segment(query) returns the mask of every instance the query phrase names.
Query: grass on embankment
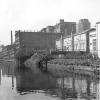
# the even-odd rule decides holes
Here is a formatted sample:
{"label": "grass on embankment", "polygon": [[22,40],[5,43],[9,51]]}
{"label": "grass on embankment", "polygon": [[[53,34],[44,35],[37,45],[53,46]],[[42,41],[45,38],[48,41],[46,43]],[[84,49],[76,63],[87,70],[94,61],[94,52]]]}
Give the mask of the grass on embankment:
{"label": "grass on embankment", "polygon": [[49,61],[50,64],[54,64],[65,65],[65,66],[70,65],[85,66],[89,67],[87,66],[89,66],[93,68],[94,67],[99,67],[100,65],[100,59],[95,60],[89,59],[56,59]]}
{"label": "grass on embankment", "polygon": [[94,58],[91,54],[83,52],[78,52],[80,53],[76,52],[68,52],[68,53],[59,58],[54,59],[48,62],[48,70],[52,71],[50,72],[58,73],[60,74],[61,73],[65,74],[67,72],[71,72],[79,74],[88,75],[90,76],[95,74],[96,75],[98,74],[99,76],[100,72],[100,59]]}
{"label": "grass on embankment", "polygon": [[[48,64],[47,68],[48,66],[48,71],[55,74],[62,76],[62,75],[66,75],[67,72],[77,73],[78,74],[87,75],[91,76],[95,74],[95,72],[94,72],[96,67],[98,67],[99,69],[100,63],[100,59],[97,59],[93,58],[91,54],[81,52],[77,53],[79,52],[69,52],[67,53],[60,58],[57,56],[56,55],[55,59],[53,59],[49,61],[48,60]],[[35,61],[38,57],[37,55],[36,59],[34,56],[30,56],[32,57],[25,62],[27,62],[26,65],[30,67],[34,69],[33,67],[37,67],[35,66],[33,66],[33,65]],[[100,74],[100,69],[99,72]],[[97,72],[96,73],[97,75]]]}
{"label": "grass on embankment", "polygon": [[93,55],[91,53],[79,51],[80,52],[77,52],[73,51],[75,52],[69,51],[71,52],[64,52],[64,55],[63,53],[61,57],[55,57],[57,58],[50,61],[49,62],[49,63],[62,65],[62,64],[67,66],[68,65],[78,65],[85,66],[98,67],[100,66],[100,59],[98,59],[95,55],[93,58]]}

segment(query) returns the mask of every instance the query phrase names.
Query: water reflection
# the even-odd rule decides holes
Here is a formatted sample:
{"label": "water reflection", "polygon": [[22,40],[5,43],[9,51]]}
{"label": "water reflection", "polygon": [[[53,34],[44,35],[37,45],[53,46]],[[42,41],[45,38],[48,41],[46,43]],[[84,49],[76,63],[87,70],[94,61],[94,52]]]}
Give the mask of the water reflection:
{"label": "water reflection", "polygon": [[0,86],[1,84],[1,67],[0,69]]}
{"label": "water reflection", "polygon": [[[16,67],[8,63],[6,64],[0,64],[0,97],[4,96],[1,94],[3,93],[5,97],[9,97],[10,99],[8,100],[17,100],[21,99],[22,100],[27,100],[27,99],[24,98],[24,96],[26,97],[27,96],[28,100],[33,99],[31,98],[34,98],[34,100],[41,100],[42,98],[35,98],[36,94],[39,97],[41,92],[42,97],[46,99],[44,100],[47,100],[49,96],[50,100],[70,100],[68,99],[75,100],[100,100],[100,80],[98,80],[94,78],[82,76],[75,76],[74,74],[68,73],[67,73],[66,77],[57,77],[48,73],[44,73],[39,70],[40,69],[29,68],[22,65],[18,67]],[[17,95],[18,98],[17,99],[13,96]],[[1,100],[7,100],[9,99],[0,99]],[[29,94],[31,94],[32,95],[27,95]],[[9,96],[10,94],[10,97]]]}
{"label": "water reflection", "polygon": [[64,78],[60,78],[58,81],[58,87],[60,88],[60,92],[62,100],[64,100],[66,98],[77,98],[77,100],[80,99],[80,100],[84,98],[86,100],[100,100],[100,98],[97,97],[100,95],[99,93],[98,95],[98,84],[100,84],[100,83],[99,83],[96,81],[90,79],[90,77],[81,77],[81,79],[77,77],[66,77]]}
{"label": "water reflection", "polygon": [[21,69],[17,68],[16,68],[15,72],[16,80],[16,85],[17,91],[21,93],[24,92],[28,92],[38,90],[55,89],[57,88],[56,85],[57,80],[54,80],[56,79],[52,77],[48,74],[44,74],[40,71],[37,73],[33,72],[35,71],[31,69],[24,66],[24,68],[19,68]]}

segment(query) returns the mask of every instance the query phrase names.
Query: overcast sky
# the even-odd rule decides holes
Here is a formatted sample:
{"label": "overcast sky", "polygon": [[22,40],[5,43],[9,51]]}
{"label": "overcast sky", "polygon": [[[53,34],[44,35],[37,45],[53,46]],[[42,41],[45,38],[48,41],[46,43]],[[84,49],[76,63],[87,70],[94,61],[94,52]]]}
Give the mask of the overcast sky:
{"label": "overcast sky", "polygon": [[67,21],[69,22],[71,21],[78,22],[78,20],[85,18],[89,19],[90,23],[91,21],[92,26],[94,26],[96,22],[100,21],[100,11],[99,13],[100,7],[100,0],[0,0],[0,44],[6,44],[4,45],[10,44],[10,31],[12,30],[14,35],[15,30],[34,30],[40,30],[40,29],[49,25],[54,25],[59,22],[59,19],[64,19],[67,23]]}

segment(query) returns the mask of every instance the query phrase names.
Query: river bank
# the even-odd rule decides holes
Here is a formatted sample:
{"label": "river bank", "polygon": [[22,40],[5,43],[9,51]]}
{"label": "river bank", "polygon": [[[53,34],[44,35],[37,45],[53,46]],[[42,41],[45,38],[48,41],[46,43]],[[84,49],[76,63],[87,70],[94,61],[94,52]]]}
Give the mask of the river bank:
{"label": "river bank", "polygon": [[[49,57],[47,56],[46,58],[45,55],[41,55],[43,56],[37,54],[32,56],[31,57],[31,58],[26,60],[24,64],[28,67],[29,67],[35,70],[36,68],[36,72],[37,72],[42,69],[44,72],[44,70],[49,72],[55,75],[60,76],[66,76],[66,73],[71,73],[79,75],[94,77],[100,79],[100,59],[96,57],[89,53],[85,52],[61,52],[64,53],[60,55],[59,53],[59,55],[53,54],[51,58],[54,58],[52,59],[47,60],[49,59],[45,59]],[[37,68],[36,65],[34,68],[34,64],[37,64]],[[46,61],[47,63],[47,68],[46,65]],[[42,58],[42,62],[41,61]],[[42,67],[41,65],[42,64]]]}
{"label": "river bank", "polygon": [[94,78],[92,77],[99,79],[100,79],[100,75],[99,72],[95,72],[94,69],[91,68],[86,66],[82,66],[72,65],[64,66],[66,65],[52,64],[48,64],[48,72],[52,73],[54,76],[66,76],[68,72],[69,73],[76,75],[87,76]]}
{"label": "river bank", "polygon": [[[80,59],[71,59],[59,58],[55,58],[57,59],[53,59],[49,61],[48,62],[47,67],[47,71],[55,75],[56,76],[66,76],[67,73],[73,73],[78,75],[89,76],[93,77],[98,78],[100,79],[100,59],[91,59],[87,58],[83,59],[84,58]],[[28,67],[29,67],[33,69],[37,72],[39,71],[39,67],[37,66],[36,68],[36,65],[34,69],[34,64],[37,64],[38,65],[38,56],[33,57],[33,55],[30,59],[26,60],[24,64]]]}
{"label": "river bank", "polygon": [[52,70],[52,72],[55,67],[56,72],[58,68],[59,71],[63,71],[65,74],[65,72],[69,72],[82,75],[94,76],[98,76],[98,78],[100,78],[99,74],[100,76],[100,59],[55,59],[48,62],[48,70]]}

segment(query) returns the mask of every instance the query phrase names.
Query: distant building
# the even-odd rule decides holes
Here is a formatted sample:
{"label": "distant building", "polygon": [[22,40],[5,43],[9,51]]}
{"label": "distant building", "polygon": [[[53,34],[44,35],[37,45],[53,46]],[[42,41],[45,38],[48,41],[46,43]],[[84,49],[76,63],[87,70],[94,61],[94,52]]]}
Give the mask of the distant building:
{"label": "distant building", "polygon": [[4,45],[1,45],[0,48],[0,52],[2,52],[2,50],[4,47]]}
{"label": "distant building", "polygon": [[39,31],[41,32],[46,32],[46,28],[44,28]]}
{"label": "distant building", "polygon": [[69,51],[84,51],[89,52],[89,41],[88,43],[89,39],[89,31],[91,30],[87,30],[81,33],[72,35],[66,37],[65,36],[63,41],[65,42],[63,42],[64,50]]}
{"label": "distant building", "polygon": [[55,42],[56,38],[60,36],[61,34],[48,33],[44,32],[30,32],[20,31],[16,31],[15,34],[15,41],[16,49],[21,48],[25,48],[23,49],[27,52],[28,49],[33,50],[35,49],[40,50],[45,50],[48,49],[46,50],[55,49]]}
{"label": "distant building", "polygon": [[46,32],[53,33],[54,33],[54,26],[47,26],[46,31]]}
{"label": "distant building", "polygon": [[40,33],[41,32],[52,33],[54,33],[54,26],[48,26],[45,28],[41,29]]}
{"label": "distant building", "polygon": [[13,59],[14,57],[14,50],[13,45],[6,45],[8,46],[4,46],[2,49],[2,52],[0,54],[0,58],[5,59]]}
{"label": "distant building", "polygon": [[91,28],[91,24],[88,19],[80,19],[76,29],[78,33],[82,32]]}
{"label": "distant building", "polygon": [[92,39],[90,35],[93,33],[91,32],[95,32],[95,28],[90,28],[92,29],[89,29],[83,32],[74,34],[68,36],[64,36],[63,39],[63,41],[61,38],[57,40],[56,41],[56,45],[57,49],[62,49],[62,47],[64,51],[82,51],[91,52],[92,54],[91,50],[92,51],[90,46],[91,40]]}
{"label": "distant building", "polygon": [[68,36],[64,36],[63,39],[59,38],[60,39],[56,39],[56,49],[58,49],[58,50],[63,48],[64,51],[85,51],[91,53],[92,55],[100,58],[100,37],[99,39],[100,35],[100,22],[98,23],[97,23],[95,28],[91,28],[82,32],[74,34]]}
{"label": "distant building", "polygon": [[71,35],[72,32],[73,34],[76,33],[76,22],[64,22],[64,20],[62,19],[60,19],[60,22],[54,26],[54,32],[57,33],[63,33],[64,37],[65,36]]}
{"label": "distant building", "polygon": [[64,19],[60,19],[60,22],[53,26],[48,26],[45,28],[43,28],[40,32],[54,33],[62,33],[63,35],[64,36],[71,35],[72,32],[73,34],[76,33],[76,22],[64,22]]}

